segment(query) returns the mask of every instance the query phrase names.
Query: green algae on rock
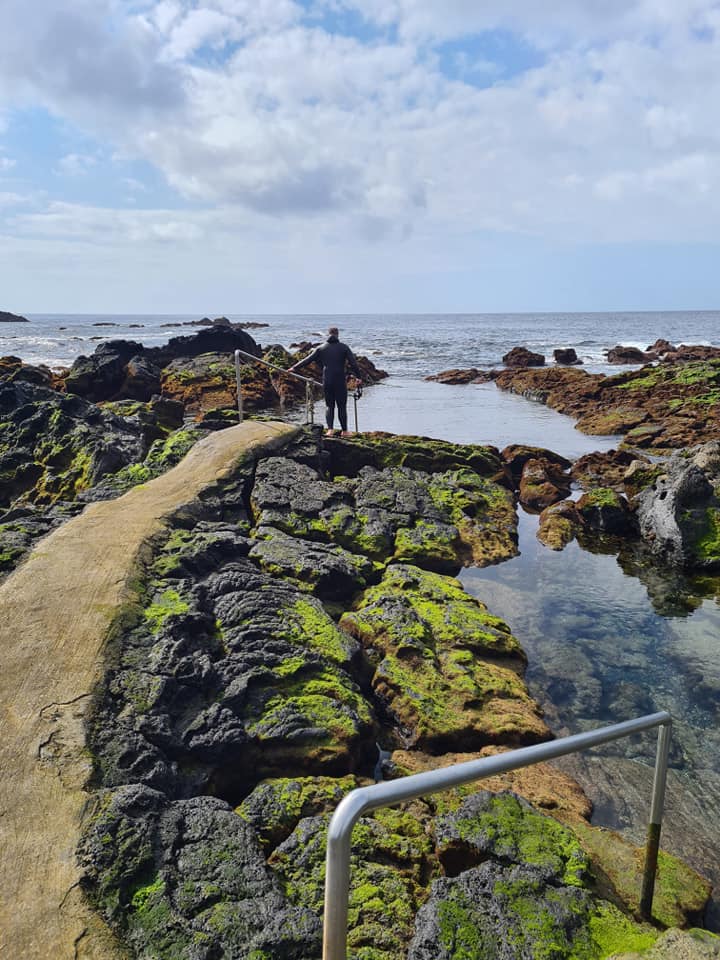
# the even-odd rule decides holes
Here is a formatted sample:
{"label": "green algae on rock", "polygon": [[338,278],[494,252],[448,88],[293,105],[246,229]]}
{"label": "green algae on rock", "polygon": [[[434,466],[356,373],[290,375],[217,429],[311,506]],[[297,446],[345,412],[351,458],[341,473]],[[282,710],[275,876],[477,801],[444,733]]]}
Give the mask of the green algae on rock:
{"label": "green algae on rock", "polygon": [[322,479],[308,466],[281,458],[269,458],[259,465],[251,500],[258,528],[267,536],[272,527],[289,536],[339,546],[346,550],[378,561],[403,560],[454,574],[464,563],[482,565],[511,557],[517,553],[517,520],[511,493],[467,469],[432,475],[400,466],[378,470],[372,467],[361,468],[357,478],[344,477],[331,481]]}
{"label": "green algae on rock", "polygon": [[[420,800],[399,809],[381,809],[370,817],[361,818],[354,828],[351,858],[351,883],[348,922],[348,947],[352,956],[358,960],[392,960],[403,955],[412,936],[415,914],[427,895],[427,883],[438,871],[427,830],[427,808]],[[307,908],[318,916],[322,915],[328,817],[302,819],[295,830],[271,855],[269,863],[280,879],[288,899],[297,906]]]}
{"label": "green algae on rock", "polygon": [[473,749],[488,743],[532,743],[550,736],[522,680],[525,659],[517,641],[503,622],[489,614],[483,604],[468,595],[456,580],[406,565],[392,564],[379,585],[366,591],[339,623],[362,643],[375,667],[372,688],[398,724],[407,743],[432,752],[456,748]]}

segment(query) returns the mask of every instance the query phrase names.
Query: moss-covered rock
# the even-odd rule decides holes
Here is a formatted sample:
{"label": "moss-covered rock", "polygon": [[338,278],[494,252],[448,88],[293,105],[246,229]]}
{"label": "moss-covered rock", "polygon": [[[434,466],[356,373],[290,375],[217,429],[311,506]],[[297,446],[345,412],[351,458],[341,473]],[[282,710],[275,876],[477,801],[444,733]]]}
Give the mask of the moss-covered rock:
{"label": "moss-covered rock", "polygon": [[[351,955],[358,960],[391,960],[404,955],[412,933],[415,914],[427,895],[427,881],[437,873],[437,863],[432,859],[430,839],[427,834],[427,807],[418,801],[408,807],[378,810],[372,817],[360,819],[354,828],[351,858],[351,880],[348,925],[348,947]],[[291,902],[321,916],[323,907],[327,826],[328,817],[317,817],[300,821],[292,835],[274,851],[268,862],[279,877],[286,895]]]}
{"label": "moss-covered rock", "polygon": [[345,795],[362,784],[355,776],[338,778],[324,777],[280,778],[262,781],[236,810],[237,814],[252,824],[268,855],[292,833],[302,819],[333,812]]}
{"label": "moss-covered rock", "polygon": [[583,886],[588,875],[589,859],[572,831],[550,817],[538,813],[525,801],[511,793],[492,794],[485,791],[478,791],[467,798],[456,811],[438,818],[434,827],[437,851],[447,874],[455,875],[490,858],[506,863],[521,863],[533,866],[549,882],[578,886]]}
{"label": "moss-covered rock", "polygon": [[407,742],[434,752],[457,748],[473,749],[491,742],[510,743],[535,742],[549,735],[523,682],[524,655],[508,627],[462,589],[458,581],[405,565],[390,565],[380,585],[368,589],[356,603],[353,611],[342,616],[340,626],[359,639],[376,667],[372,682],[375,693],[393,716]]}

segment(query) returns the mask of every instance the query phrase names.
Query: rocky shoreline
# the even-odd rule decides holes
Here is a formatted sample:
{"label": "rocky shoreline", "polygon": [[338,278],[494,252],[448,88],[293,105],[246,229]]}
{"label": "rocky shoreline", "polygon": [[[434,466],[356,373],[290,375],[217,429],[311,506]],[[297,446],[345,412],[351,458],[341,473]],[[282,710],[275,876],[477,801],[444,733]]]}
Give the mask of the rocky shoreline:
{"label": "rocky shoreline", "polygon": [[[340,440],[308,428],[277,449],[241,461],[213,486],[166,515],[162,531],[146,544],[130,595],[114,615],[104,669],[87,722],[87,749],[92,762],[88,806],[78,853],[83,893],[132,956],[209,959],[319,958],[325,833],[330,812],[352,787],[547,739],[552,736],[524,684],[525,654],[508,627],[454,579],[462,566],[500,563],[517,553],[517,503],[542,513],[544,542],[558,549],[569,537],[633,539],[663,562],[711,569],[720,563],[714,539],[720,444],[711,442],[662,464],[625,455],[571,462],[541,448],[469,446],[379,434]],[[357,830],[348,940],[356,960],[566,957],[591,960],[651,949],[664,928],[700,924],[710,887],[681,862],[662,854],[653,926],[638,920],[639,853],[618,835],[589,826],[590,806],[573,780],[545,766],[389,810],[360,821]],[[123,341],[107,344],[60,375],[7,357],[0,361],[0,567],[11,573],[45,534],[93,500],[107,500],[163,474],[203,437],[232,421],[236,404],[231,352],[238,348],[286,367],[310,348],[262,350],[246,332],[220,326],[151,350]],[[249,406],[259,411],[302,400],[290,384],[249,363],[244,372]],[[639,409],[640,392],[658,394],[654,380],[633,393]],[[384,376],[363,359],[366,380]],[[577,484],[586,490],[577,503],[569,495]]]}

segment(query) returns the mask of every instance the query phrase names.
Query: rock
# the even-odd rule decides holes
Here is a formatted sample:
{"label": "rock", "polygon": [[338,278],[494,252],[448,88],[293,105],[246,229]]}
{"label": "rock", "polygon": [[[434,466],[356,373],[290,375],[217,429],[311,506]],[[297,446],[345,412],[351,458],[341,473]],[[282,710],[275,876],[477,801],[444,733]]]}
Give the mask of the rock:
{"label": "rock", "polygon": [[457,810],[437,818],[434,827],[436,850],[447,875],[454,876],[491,858],[507,863],[532,865],[546,881],[556,884],[585,885],[589,877],[589,858],[570,829],[549,816],[539,813],[525,800],[509,792],[497,794],[479,790],[464,800]]}
{"label": "rock", "polygon": [[582,519],[577,509],[575,502],[571,500],[563,500],[544,509],[540,516],[538,530],[536,535],[538,540],[551,549],[556,550],[562,550],[567,544],[573,540],[578,529],[582,524]]}
{"label": "rock", "polygon": [[517,346],[512,348],[509,352],[502,357],[502,362],[508,367],[540,367],[545,365],[545,356],[531,351],[524,347]]}
{"label": "rock", "polygon": [[582,364],[583,361],[578,358],[574,348],[560,348],[553,351],[554,360],[557,364],[566,365],[577,365]]}
{"label": "rock", "polygon": [[[361,818],[354,829],[351,860],[353,880],[349,893],[348,950],[351,956],[371,956],[377,960],[392,960],[405,955],[412,934],[415,914],[424,898],[426,879],[437,871],[427,831],[428,809],[421,800],[397,809],[380,809],[371,816]],[[291,836],[278,847],[268,861],[280,878],[292,901],[299,907],[307,907],[318,917],[322,916],[325,867],[325,852],[328,817],[315,817],[301,820]]]}
{"label": "rock", "polygon": [[657,930],[630,921],[618,908],[604,901],[595,902],[586,889],[570,884],[545,885],[538,870],[523,864],[504,866],[492,860],[452,878],[434,880],[429,901],[418,912],[414,936],[407,960],[454,960],[459,957],[485,958],[495,960],[513,960],[538,957],[606,956],[608,944],[625,943],[630,949],[650,946],[657,937]]}
{"label": "rock", "polygon": [[134,356],[129,359],[125,368],[125,379],[115,399],[128,399],[148,402],[154,396],[160,393],[160,368],[142,356]]}
{"label": "rock", "polygon": [[710,360],[720,358],[720,347],[712,346],[703,344],[699,345],[686,345],[682,344],[668,351],[662,358],[663,362],[673,363],[678,362],[685,362],[695,360]]}
{"label": "rock", "polygon": [[322,601],[349,599],[353,594],[366,587],[375,577],[376,570],[381,568],[366,557],[352,553],[334,544],[324,544],[289,536],[271,527],[261,527],[256,531],[258,541],[249,553],[267,573],[281,576],[296,581],[301,588],[310,591]]}
{"label": "rock", "polygon": [[488,382],[494,379],[496,371],[486,371],[475,368],[467,369],[451,369],[425,378],[426,381],[432,381],[452,385],[474,383],[476,384]]}
{"label": "rock", "polygon": [[538,742],[549,735],[523,683],[524,655],[505,623],[489,615],[485,607],[465,592],[458,581],[401,564],[389,566],[381,583],[365,591],[354,605],[354,610],[342,616],[340,626],[362,642],[375,669],[372,684],[376,696],[396,721],[407,743],[432,753],[445,750],[476,749],[488,743],[516,744]]}
{"label": "rock", "polygon": [[657,358],[653,351],[643,351],[637,347],[618,345],[606,352],[607,358],[607,362],[613,364],[642,364]]}
{"label": "rock", "polygon": [[161,793],[132,785],[104,795],[83,840],[80,852],[88,892],[103,916],[137,954],[230,958],[262,955],[286,958],[319,954],[322,926],[309,910],[289,904],[267,866],[253,829],[220,800],[204,796],[170,803]]}
{"label": "rock", "polygon": [[525,465],[531,460],[539,461],[550,465],[553,472],[559,476],[570,468],[572,462],[548,449],[519,444],[512,444],[504,448],[500,455],[509,469],[512,478],[514,489],[519,489],[522,475]]}
{"label": "rock", "polygon": [[[163,368],[160,380],[161,397],[183,404],[186,414],[199,419],[203,413],[221,408],[237,409],[237,393],[234,361],[231,356],[210,353],[189,358],[182,358],[173,360]],[[258,402],[246,395],[243,381],[243,400],[250,406],[254,405],[269,406],[272,398],[264,391]]]}
{"label": "rock", "polygon": [[607,960],[712,960],[720,956],[720,937],[704,929],[679,930],[675,929],[664,932],[649,950],[638,953],[615,953]]}
{"label": "rock", "polygon": [[657,339],[654,343],[646,348],[646,353],[664,354],[676,350],[676,349],[667,339]]}
{"label": "rock", "polygon": [[640,472],[650,467],[650,461],[645,457],[629,451],[612,449],[604,452],[594,452],[581,457],[573,463],[571,470],[572,479],[584,489],[600,486],[621,488],[628,478],[628,472],[632,466],[639,479]]}
{"label": "rock", "polygon": [[358,477],[332,481],[320,480],[311,468],[282,458],[267,458],[258,467],[252,499],[258,526],[274,528],[292,536],[327,543],[335,542],[348,551],[380,561],[404,560],[447,572],[457,572],[463,564],[484,565],[515,554],[517,541],[516,517],[510,493],[467,469],[431,475],[403,467],[379,470],[363,466]]}
{"label": "rock", "polygon": [[349,440],[336,438],[324,442],[328,455],[328,471],[331,475],[356,476],[362,467],[371,466],[379,470],[389,467],[406,467],[413,470],[433,473],[467,467],[483,478],[490,478],[511,487],[496,448],[489,446],[455,444],[437,439],[373,432],[361,434]]}
{"label": "rock", "polygon": [[520,369],[502,371],[495,380],[499,387],[544,403],[557,411],[575,417],[578,429],[590,434],[626,434],[620,447],[631,449],[642,447],[653,453],[663,453],[720,437],[720,357],[682,362],[666,362],[606,377],[587,373],[576,368]]}
{"label": "rock", "polygon": [[0,383],[0,422],[12,442],[0,443],[0,507],[7,506],[18,498],[40,505],[49,505],[60,500],[73,500],[82,492],[100,481],[106,475],[142,458],[142,436],[137,426],[104,411],[76,396],[64,395],[45,387],[22,381]]}
{"label": "rock", "polygon": [[252,825],[268,855],[291,835],[302,819],[332,813],[346,794],[363,784],[357,777],[349,776],[340,778],[322,777],[283,778],[261,781],[237,809],[237,814]]}
{"label": "rock", "polygon": [[600,487],[583,494],[577,502],[577,510],[584,524],[599,532],[617,536],[631,537],[637,535],[637,523],[625,498],[612,489]]}
{"label": "rock", "polygon": [[139,342],[118,340],[101,343],[90,357],[81,356],[76,359],[65,378],[65,390],[69,393],[76,394],[94,402],[115,399],[125,381],[125,366],[131,358],[143,354],[144,348]]}
{"label": "rock", "polygon": [[715,442],[689,452],[674,454],[664,465],[664,471],[654,481],[636,494],[637,512],[641,536],[652,552],[666,562],[684,567],[713,568],[720,566],[720,506],[716,486],[720,478],[718,463],[720,444]]}
{"label": "rock", "polygon": [[539,459],[529,459],[524,464],[520,481],[519,498],[522,505],[531,510],[540,511],[551,504],[565,499],[570,494],[570,478],[559,470],[557,465],[547,460]]}
{"label": "rock", "polygon": [[25,317],[9,312],[5,311],[0,311],[0,322],[15,322],[13,323],[22,322],[26,323],[29,322]]}

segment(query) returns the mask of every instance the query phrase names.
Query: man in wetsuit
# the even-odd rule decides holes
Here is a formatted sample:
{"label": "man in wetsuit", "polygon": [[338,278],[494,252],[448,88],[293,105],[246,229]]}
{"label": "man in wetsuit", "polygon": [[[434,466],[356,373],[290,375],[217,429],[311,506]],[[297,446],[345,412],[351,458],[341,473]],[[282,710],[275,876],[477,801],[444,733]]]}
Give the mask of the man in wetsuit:
{"label": "man in wetsuit", "polygon": [[326,422],[329,433],[333,430],[335,405],[337,405],[338,416],[342,431],[347,433],[347,389],[345,368],[347,363],[356,377],[361,380],[362,376],[356,360],[350,348],[339,340],[339,332],[337,327],[333,326],[328,329],[328,336],[326,342],[316,348],[306,358],[290,367],[291,371],[296,372],[314,361],[318,362],[322,368],[322,379],[326,404]]}

